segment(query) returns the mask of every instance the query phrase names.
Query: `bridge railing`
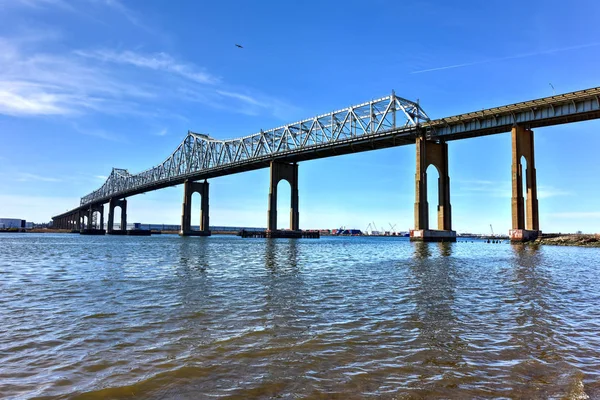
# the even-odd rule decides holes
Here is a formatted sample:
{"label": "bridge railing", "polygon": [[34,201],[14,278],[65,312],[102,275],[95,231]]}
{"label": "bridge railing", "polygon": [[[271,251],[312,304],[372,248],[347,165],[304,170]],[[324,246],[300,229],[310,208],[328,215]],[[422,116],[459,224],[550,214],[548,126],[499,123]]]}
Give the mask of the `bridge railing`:
{"label": "bridge railing", "polygon": [[134,175],[130,174],[127,170],[114,168],[104,184],[97,190],[81,198],[81,206],[127,194],[142,186],[163,182],[176,178],[231,164],[250,163],[268,156],[275,158],[279,154],[306,150],[312,147],[341,142],[349,139],[373,135],[399,128],[417,126],[422,121],[428,121],[429,117],[417,103],[399,97],[392,93],[392,95],[294,123],[240,138],[225,141],[214,139],[206,135],[189,131],[184,140],[164,162],[154,167]]}

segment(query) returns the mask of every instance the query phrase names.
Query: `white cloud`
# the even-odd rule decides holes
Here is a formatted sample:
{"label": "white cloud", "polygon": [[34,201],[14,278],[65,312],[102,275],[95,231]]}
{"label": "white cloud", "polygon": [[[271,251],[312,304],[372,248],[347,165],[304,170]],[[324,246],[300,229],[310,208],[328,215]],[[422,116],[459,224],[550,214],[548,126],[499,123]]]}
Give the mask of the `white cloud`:
{"label": "white cloud", "polygon": [[156,136],[166,136],[168,133],[168,129],[164,128],[166,129],[163,129],[156,133]]}
{"label": "white cloud", "polygon": [[72,112],[68,105],[68,97],[57,93],[51,93],[41,90],[39,86],[25,82],[6,82],[0,82],[0,114],[17,116],[24,115],[41,115],[68,114]]}
{"label": "white cloud", "polygon": [[68,115],[92,111],[112,112],[121,113],[136,109],[138,101],[148,101],[155,97],[156,90],[148,84],[140,83],[133,85],[127,82],[112,71],[107,71],[97,67],[80,62],[79,57],[39,53],[28,54],[27,47],[17,40],[11,41],[0,37],[0,63],[4,66],[0,71],[0,114],[16,116],[39,115]]}
{"label": "white cloud", "polygon": [[206,106],[230,112],[251,115],[271,114],[281,119],[287,119],[298,113],[296,108],[277,98],[226,84],[217,76],[194,64],[177,59],[165,52],[147,53],[128,50],[115,50],[105,49],[65,51],[60,52],[52,51],[62,36],[55,31],[31,30],[12,38],[0,37],[0,114],[19,117],[52,115],[75,116],[97,112],[116,115],[135,115],[153,118],[162,118],[166,115],[173,116],[173,110],[162,108],[171,106],[176,102],[200,102]]}
{"label": "white cloud", "polygon": [[190,64],[179,62],[169,55],[165,53],[145,54],[138,53],[131,51],[116,52],[111,50],[83,51],[79,50],[74,53],[80,56],[99,60],[101,61],[122,64],[126,64],[138,67],[175,74],[189,80],[204,84],[216,84],[220,79]]}
{"label": "white cloud", "polygon": [[108,179],[108,177],[103,175],[98,175],[94,177],[100,180],[104,180],[103,181],[107,179]]}

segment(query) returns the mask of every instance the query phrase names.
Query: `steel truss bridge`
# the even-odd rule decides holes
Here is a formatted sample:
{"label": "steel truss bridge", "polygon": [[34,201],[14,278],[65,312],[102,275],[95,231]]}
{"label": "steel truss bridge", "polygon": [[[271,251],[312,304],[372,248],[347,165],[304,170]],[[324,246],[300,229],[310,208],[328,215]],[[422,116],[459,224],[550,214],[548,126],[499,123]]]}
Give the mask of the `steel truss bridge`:
{"label": "steel truss bridge", "polygon": [[546,126],[600,118],[600,88],[598,87],[437,119],[431,120],[418,103],[400,97],[395,94],[336,111],[240,138],[228,140],[218,140],[204,134],[189,132],[182,142],[166,160],[157,166],[133,175],[126,169],[114,168],[105,182],[99,189],[82,197],[79,207],[54,218],[58,218],[80,210],[86,210],[93,205],[104,204],[115,198],[122,198],[179,184],[268,167],[272,161],[290,163],[376,149],[413,144],[418,137],[443,142],[511,131],[517,125],[529,129]]}

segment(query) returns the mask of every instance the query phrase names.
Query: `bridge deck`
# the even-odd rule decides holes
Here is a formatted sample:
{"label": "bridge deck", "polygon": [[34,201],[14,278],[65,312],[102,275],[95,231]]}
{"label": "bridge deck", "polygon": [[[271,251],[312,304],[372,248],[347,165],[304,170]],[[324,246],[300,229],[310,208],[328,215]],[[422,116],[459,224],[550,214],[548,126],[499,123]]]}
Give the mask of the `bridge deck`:
{"label": "bridge deck", "polygon": [[421,124],[431,136],[442,138],[446,140],[454,140],[481,136],[498,133],[507,132],[515,125],[521,125],[528,128],[535,128],[600,118],[600,88],[593,88],[524,102],[522,102],[458,115],[434,120]]}
{"label": "bridge deck", "polygon": [[[448,141],[507,132],[515,125],[533,128],[600,118],[600,87],[579,91],[422,122],[427,117],[417,104],[394,95],[335,112],[239,139],[228,141],[217,141],[205,135],[190,133],[178,148],[163,164],[136,175],[130,175],[126,170],[114,169],[106,183],[98,190],[83,198],[80,206],[54,218],[68,215],[93,205],[106,203],[113,197],[125,197],[180,184],[187,180],[201,180],[268,167],[271,161],[297,162],[352,153],[413,144],[417,136],[425,134],[428,138]],[[400,115],[405,123],[399,126],[398,122]]]}

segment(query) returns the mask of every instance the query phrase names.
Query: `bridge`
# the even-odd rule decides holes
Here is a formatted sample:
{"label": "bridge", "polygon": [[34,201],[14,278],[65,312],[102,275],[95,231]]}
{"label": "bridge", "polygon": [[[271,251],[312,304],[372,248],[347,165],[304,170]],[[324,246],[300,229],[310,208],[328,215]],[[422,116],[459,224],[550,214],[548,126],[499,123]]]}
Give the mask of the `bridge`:
{"label": "bridge", "polygon": [[[540,234],[534,149],[533,129],[548,126],[600,118],[600,87],[583,90],[432,120],[428,116],[418,103],[400,97],[395,94],[343,109],[237,139],[217,140],[205,134],[189,132],[182,142],[163,163],[134,175],[125,169],[114,168],[105,182],[100,188],[82,197],[78,207],[53,217],[53,225],[58,228],[104,233],[104,204],[109,204],[107,234],[124,234],[126,227],[127,197],[179,184],[185,185],[182,209],[181,235],[209,236],[209,179],[221,176],[269,167],[271,172],[267,224],[267,233],[271,238],[283,235],[277,228],[277,185],[281,179],[288,181],[291,187],[290,228],[284,235],[301,235],[299,224],[298,163],[302,161],[391,147],[416,144],[416,165],[415,228],[411,232],[411,240],[432,241],[456,241],[456,233],[452,230],[448,160],[448,141],[508,132],[512,134],[512,228],[509,234],[513,241],[533,240]],[[427,196],[427,168],[433,164],[439,172],[438,229],[430,229]],[[201,197],[200,231],[191,230],[191,196],[197,192]],[[121,207],[121,230],[113,230],[115,207]],[[523,175],[526,179],[526,203],[523,194]],[[524,172],[521,162],[523,157],[528,164]],[[94,229],[97,224],[96,215],[100,216],[99,229]]]}

